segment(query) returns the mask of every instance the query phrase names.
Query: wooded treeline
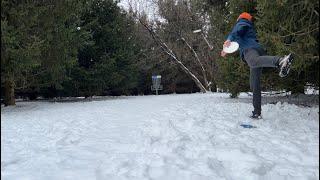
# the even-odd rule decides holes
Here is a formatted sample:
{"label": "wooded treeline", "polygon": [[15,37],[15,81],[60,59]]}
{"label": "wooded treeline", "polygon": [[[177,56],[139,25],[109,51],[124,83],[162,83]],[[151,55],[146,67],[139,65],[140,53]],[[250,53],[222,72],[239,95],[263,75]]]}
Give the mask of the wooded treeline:
{"label": "wooded treeline", "polygon": [[277,70],[270,68],[264,69],[262,86],[264,90],[286,90],[295,93],[303,93],[306,83],[319,87],[319,0],[279,0],[275,1],[261,0],[153,0],[154,5],[158,7],[157,18],[151,19],[145,14],[131,6],[128,10],[124,10],[117,6],[118,1],[110,0],[43,0],[39,1],[25,0],[1,0],[1,97],[6,105],[14,105],[16,97],[35,99],[40,96],[46,98],[76,96],[111,95],[128,95],[151,94],[151,76],[157,74],[162,75],[163,93],[182,93],[215,91],[217,87],[228,90],[235,98],[240,91],[249,91],[249,68],[241,61],[238,52],[226,58],[219,57],[222,45],[240,13],[244,11],[251,13],[255,18],[255,24],[260,42],[270,55],[283,55],[293,52],[295,57],[295,62],[289,76],[285,78],[279,78]]}

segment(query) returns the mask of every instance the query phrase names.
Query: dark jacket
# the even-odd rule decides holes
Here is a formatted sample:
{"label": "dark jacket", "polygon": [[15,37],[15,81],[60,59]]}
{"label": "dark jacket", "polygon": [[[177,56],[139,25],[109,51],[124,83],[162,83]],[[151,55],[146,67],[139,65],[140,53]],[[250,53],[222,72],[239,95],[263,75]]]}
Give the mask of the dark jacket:
{"label": "dark jacket", "polygon": [[240,19],[235,25],[232,30],[227,39],[231,41],[236,41],[239,45],[240,55],[243,60],[243,55],[244,51],[249,48],[253,48],[259,51],[263,51],[263,49],[261,45],[259,43],[256,36],[256,32],[255,30],[252,22],[245,19]]}

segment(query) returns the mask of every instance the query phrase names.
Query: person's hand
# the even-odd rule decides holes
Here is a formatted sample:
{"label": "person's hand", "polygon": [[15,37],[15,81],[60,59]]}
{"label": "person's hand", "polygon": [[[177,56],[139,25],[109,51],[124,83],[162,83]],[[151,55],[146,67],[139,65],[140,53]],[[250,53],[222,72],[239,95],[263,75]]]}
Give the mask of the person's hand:
{"label": "person's hand", "polygon": [[226,40],[223,45],[224,49],[225,47],[229,47],[231,45],[231,41],[230,40]]}
{"label": "person's hand", "polygon": [[[228,47],[231,45],[231,41],[230,40],[226,40],[223,45],[223,48]],[[221,56],[224,57],[225,57],[227,53],[222,50],[221,52]]]}
{"label": "person's hand", "polygon": [[225,57],[227,53],[222,50],[221,52],[221,56],[224,57]]}

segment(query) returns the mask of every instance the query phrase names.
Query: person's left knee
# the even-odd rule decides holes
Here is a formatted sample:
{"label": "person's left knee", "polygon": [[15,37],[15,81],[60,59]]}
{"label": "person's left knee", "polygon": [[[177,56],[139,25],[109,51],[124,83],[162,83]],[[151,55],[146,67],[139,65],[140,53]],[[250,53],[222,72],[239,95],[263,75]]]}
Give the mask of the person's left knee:
{"label": "person's left knee", "polygon": [[253,59],[249,59],[247,62],[250,68],[257,68],[258,66],[258,62],[257,58],[251,58]]}

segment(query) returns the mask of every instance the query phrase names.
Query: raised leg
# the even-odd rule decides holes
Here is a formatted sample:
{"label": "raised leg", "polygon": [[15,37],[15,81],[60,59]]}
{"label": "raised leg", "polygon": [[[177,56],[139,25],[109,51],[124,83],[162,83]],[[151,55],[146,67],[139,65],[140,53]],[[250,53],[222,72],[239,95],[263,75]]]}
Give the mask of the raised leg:
{"label": "raised leg", "polygon": [[278,67],[280,57],[276,56],[267,56],[260,53],[256,50],[254,49],[246,49],[244,53],[244,58],[249,66],[250,66],[250,68],[268,67]]}

